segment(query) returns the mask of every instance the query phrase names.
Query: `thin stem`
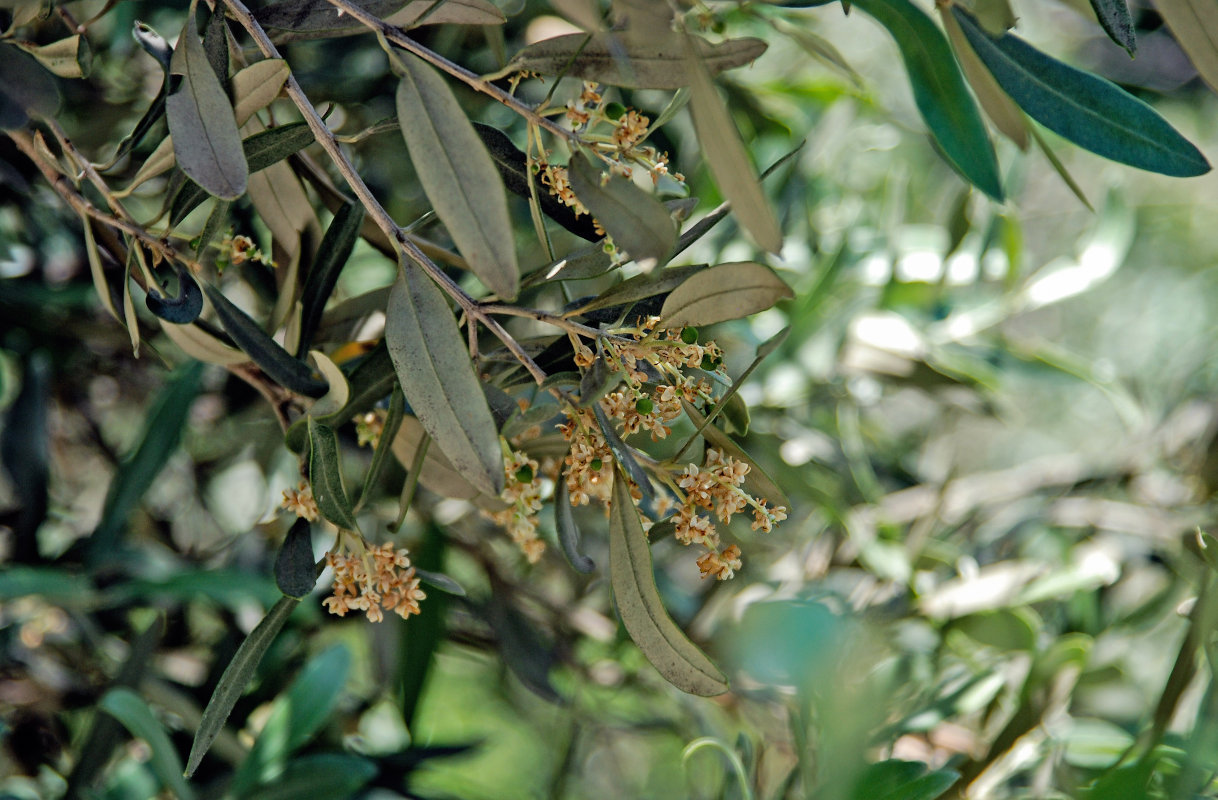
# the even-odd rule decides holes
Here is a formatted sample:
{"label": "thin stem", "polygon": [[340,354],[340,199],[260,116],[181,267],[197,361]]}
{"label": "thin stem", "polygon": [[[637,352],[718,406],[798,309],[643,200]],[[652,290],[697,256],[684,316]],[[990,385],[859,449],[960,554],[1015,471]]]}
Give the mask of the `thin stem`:
{"label": "thin stem", "polygon": [[608,336],[604,332],[586,325],[572,321],[561,316],[540,310],[503,304],[486,303],[478,305],[484,313],[521,317],[532,319],[550,324],[577,335],[595,339],[599,339]]}
{"label": "thin stem", "polygon": [[539,113],[536,108],[522,101],[474,73],[410,39],[400,28],[388,24],[347,0],[328,0],[332,5],[353,17],[397,46],[408,51],[465,83],[476,91],[485,94],[534,123],[568,142],[576,148],[579,144],[579,136]]}

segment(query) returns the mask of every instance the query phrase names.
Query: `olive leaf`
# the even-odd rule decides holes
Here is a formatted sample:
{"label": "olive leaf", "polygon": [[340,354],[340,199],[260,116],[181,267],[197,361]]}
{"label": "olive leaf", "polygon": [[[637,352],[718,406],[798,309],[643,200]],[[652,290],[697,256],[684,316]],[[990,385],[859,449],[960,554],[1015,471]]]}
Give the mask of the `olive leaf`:
{"label": "olive leaf", "polygon": [[1148,105],[1105,79],[1069,66],[1042,53],[1011,34],[994,37],[987,33],[974,18],[958,6],[953,6],[952,11],[974,50],[1002,87],[1028,115],[1049,129],[1080,146],[1108,159],[1150,171],[1177,177],[1195,176],[1208,172],[1211,167],[1201,152]]}
{"label": "olive leaf", "polygon": [[[407,28],[423,25],[455,24],[476,25],[501,25],[507,20],[503,12],[488,0],[444,0],[438,3],[432,0],[354,0],[353,4],[392,25]],[[364,24],[350,15],[340,14],[334,6],[326,0],[284,0],[255,11],[255,17],[264,28],[286,32],[275,37],[281,42],[352,35],[370,32]]]}
{"label": "olive leaf", "polygon": [[297,349],[298,356],[308,351],[321,320],[325,306],[337,284],[338,278],[354,247],[364,218],[363,207],[355,203],[345,203],[336,213],[322,240],[304,283],[301,293],[300,343]]}
{"label": "olive leaf", "polygon": [[1201,77],[1214,91],[1218,91],[1218,18],[1210,0],[1155,0],[1154,6],[1163,19],[1178,44],[1182,48]]}
{"label": "olive leaf", "polygon": [[1125,49],[1132,58],[1135,54],[1137,49],[1134,24],[1125,0],[1090,0],[1093,9],[1102,28],[1113,41]]}
{"label": "olive leaf", "polygon": [[676,244],[677,232],[669,212],[660,201],[637,186],[628,178],[611,174],[607,178],[581,153],[575,153],[569,161],[568,172],[571,188],[618,246],[622,248],[644,271],[649,271],[667,262]]}
{"label": "olive leaf", "polygon": [[401,387],[412,409],[434,442],[469,483],[483,493],[497,498],[505,481],[498,431],[471,363],[464,339],[442,292],[428,277],[416,268],[404,264],[388,300],[385,338]]}
{"label": "olive leaf", "polygon": [[146,297],[146,305],[154,315],[166,321],[179,325],[192,323],[200,316],[204,304],[202,291],[187,267],[180,262],[175,262],[174,266],[179,285],[177,297],[162,296],[155,288],[149,287]]}
{"label": "olive leaf", "polygon": [[164,727],[146,702],[128,687],[118,687],[110,690],[99,700],[98,707],[118,720],[135,738],[143,740],[149,748],[148,766],[160,782],[182,800],[192,800],[194,793],[192,788],[183,777],[180,759]]}
{"label": "olive leaf", "polygon": [[505,193],[499,172],[485,146],[443,79],[433,68],[414,55],[404,54],[399,60],[402,74],[396,94],[398,121],[413,164],[428,198],[475,275],[502,299],[514,299],[519,285],[519,271]]}
{"label": "olive leaf", "polygon": [[564,556],[576,571],[585,574],[592,572],[595,568],[594,561],[580,551],[580,533],[575,521],[566,480],[560,476],[555,489],[554,504],[557,537]]}
{"label": "olive leaf", "polygon": [[14,47],[0,44],[0,73],[4,79],[0,83],[0,129],[18,129],[29,121],[30,114],[41,116],[52,116],[59,110],[60,100],[58,85],[52,75],[31,56]]}
{"label": "olive leaf", "polygon": [[[693,83],[694,76],[683,54],[679,40],[669,37],[662,41],[641,43],[628,41],[613,33],[571,34],[543,40],[520,50],[507,66],[493,77],[524,71],[548,75],[564,75],[626,88],[679,89]],[[716,45],[696,37],[696,54],[711,75],[752,62],[767,50],[766,42],[753,38],[729,39]]]}
{"label": "olive leaf", "polygon": [[964,75],[985,114],[1002,134],[1012,141],[1022,150],[1027,151],[1029,126],[1023,113],[1010,97],[1003,91],[969,45],[958,23],[948,7],[940,5],[937,9],[949,42]]}
{"label": "olive leaf", "polygon": [[246,192],[248,168],[233,110],[223,86],[209,63],[199,35],[192,2],[171,63],[171,76],[180,76],[180,81],[166,98],[166,112],[176,163],[187,175],[210,194],[221,199],[234,200]]}
{"label": "olive leaf", "polygon": [[664,327],[673,328],[707,325],[748,316],[771,307],[779,300],[793,296],[789,287],[767,266],[753,262],[738,262],[718,265],[705,270],[685,280],[668,294],[660,313]]}
{"label": "olive leaf", "polygon": [[252,679],[262,658],[299,602],[296,598],[284,596],[270,609],[266,615],[242,642],[218,681],[199,722],[184,772],[185,777],[189,778],[196,771],[204,756],[220,733],[232,710]]}
{"label": "olive leaf", "polygon": [[337,435],[335,429],[308,417],[309,454],[308,465],[310,483],[318,509],[326,519],[343,529],[352,530],[358,529],[352,505],[343,483]]}
{"label": "olive leaf", "polygon": [[763,193],[758,177],[730,114],[711,82],[711,72],[704,58],[690,44],[697,40],[686,38],[684,63],[691,89],[690,109],[696,134],[707,164],[720,189],[729,201],[738,220],[760,246],[770,252],[776,253],[782,248],[782,231]]}
{"label": "olive leaf", "polygon": [[631,638],[663,677],[679,689],[696,695],[711,696],[722,694],[729,688],[725,677],[710,659],[681,631],[665,609],[655,581],[650,546],[631,496],[627,479],[620,471],[615,471],[610,517],[610,571],[614,600],[624,625]]}
{"label": "olive leaf", "polygon": [[23,41],[14,41],[13,44],[31,55],[50,71],[62,78],[82,78],[88,75],[91,67],[92,55],[87,39],[78,34],[44,45]]}
{"label": "olive leaf", "polygon": [[310,593],[316,583],[318,575],[317,567],[313,554],[311,528],[309,521],[299,517],[291,527],[277,555],[274,567],[274,574],[277,586],[286,597],[301,598]]}
{"label": "olive leaf", "polygon": [[1001,202],[1004,196],[993,146],[985,127],[944,36],[928,15],[908,0],[865,0],[854,3],[889,30],[900,49],[918,109],[949,163],[967,180],[995,200]]}

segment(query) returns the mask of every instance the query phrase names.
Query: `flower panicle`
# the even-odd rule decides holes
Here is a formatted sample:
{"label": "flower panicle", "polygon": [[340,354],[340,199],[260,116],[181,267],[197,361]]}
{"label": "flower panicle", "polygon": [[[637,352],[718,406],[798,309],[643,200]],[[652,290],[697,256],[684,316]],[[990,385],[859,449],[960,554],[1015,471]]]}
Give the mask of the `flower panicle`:
{"label": "flower panicle", "polygon": [[341,617],[351,610],[363,611],[371,622],[383,621],[385,611],[394,612],[404,619],[420,613],[419,601],[427,597],[419,587],[420,581],[405,549],[395,549],[388,543],[367,548],[361,555],[330,552],[326,553],[326,562],[333,572],[332,594],[324,600],[323,604],[329,612]]}

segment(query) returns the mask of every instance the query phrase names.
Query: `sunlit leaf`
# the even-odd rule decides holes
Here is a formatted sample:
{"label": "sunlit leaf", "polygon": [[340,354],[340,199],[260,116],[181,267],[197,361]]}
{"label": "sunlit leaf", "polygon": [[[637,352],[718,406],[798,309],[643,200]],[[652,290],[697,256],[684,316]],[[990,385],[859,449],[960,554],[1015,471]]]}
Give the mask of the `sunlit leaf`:
{"label": "sunlit leaf", "polygon": [[404,266],[389,297],[385,338],[402,389],[412,409],[437,446],[469,483],[485,494],[496,498],[502,490],[505,478],[497,428],[471,364],[465,342],[442,292],[428,277],[416,268]]}
{"label": "sunlit leaf", "polygon": [[309,448],[309,479],[318,508],[323,517],[342,528],[354,531],[357,526],[352,509],[352,505],[343,483],[337,435],[334,429],[310,417],[308,421]]}
{"label": "sunlit leaf", "polygon": [[174,745],[160,722],[144,700],[129,688],[113,688],[103,696],[98,704],[99,708],[119,720],[135,738],[142,739],[148,746],[150,753],[149,766],[162,784],[182,800],[191,800],[194,796],[193,790],[183,777],[181,762]]}
{"label": "sunlit leaf", "polygon": [[72,79],[82,78],[88,75],[91,67],[92,53],[87,39],[78,34],[44,45],[40,45],[24,41],[14,41],[15,45],[31,55],[49,70],[60,77]]}
{"label": "sunlit leaf", "polygon": [[791,290],[769,267],[753,262],[719,264],[685,280],[668,295],[660,312],[665,328],[707,325],[748,316],[771,307],[779,300],[793,296]]}
{"label": "sunlit leaf", "polygon": [[[661,42],[645,43],[629,43],[613,33],[597,34],[570,34],[543,40],[521,50],[503,70],[504,74],[526,71],[547,75],[564,75],[629,88],[676,89],[691,85],[695,79],[685,57],[680,40],[673,38]],[[766,44],[759,39],[749,38],[730,39],[715,45],[701,38],[695,39],[697,54],[711,75],[752,62],[766,50]]]}
{"label": "sunlit leaf", "polygon": [[237,798],[261,796],[261,785],[279,777],[283,773],[289,757],[314,736],[330,716],[344,686],[351,663],[351,655],[346,646],[340,644],[331,647],[310,660],[288,689],[275,700],[270,713],[249,754],[234,776],[230,790]]}
{"label": "sunlit leaf", "polygon": [[1001,88],[969,45],[958,23],[948,7],[940,5],[937,9],[949,42],[965,77],[977,98],[983,110],[997,129],[1021,149],[1026,151],[1028,144],[1028,124],[1021,110]]}
{"label": "sunlit leaf", "polygon": [[864,0],[855,4],[887,28],[899,46],[919,111],[946,156],[961,175],[995,200],[1002,202],[1003,193],[992,143],[945,38],[928,15],[908,0]]}
{"label": "sunlit leaf", "polygon": [[703,56],[697,55],[689,43],[696,40],[687,38],[683,63],[689,76],[688,84],[691,88],[690,108],[695,131],[709,169],[724,196],[731,202],[732,209],[740,223],[763,249],[776,254],[782,247],[782,230],[761,188],[759,179],[729,112],[711,82],[711,72]]}
{"label": "sunlit leaf", "polygon": [[248,169],[232,107],[224,88],[209,63],[198,33],[193,1],[171,63],[171,74],[181,78],[176,90],[172,90],[166,99],[166,112],[177,164],[187,175],[210,194],[221,199],[235,200],[246,192]]}
{"label": "sunlit leaf", "polygon": [[570,158],[568,172],[571,188],[620,248],[646,272],[667,261],[675,246],[677,233],[669,212],[656,198],[635,185],[630,179],[617,175],[602,176],[602,172],[580,152]]}
{"label": "sunlit leaf", "polygon": [[1010,33],[994,39],[970,15],[956,5],[952,10],[971,45],[1002,87],[1029,116],[1075,144],[1111,160],[1167,175],[1184,177],[1200,175],[1209,171],[1210,165],[1199,151],[1148,105],[1103,78],[1078,70],[1041,53]]}
{"label": "sunlit leaf", "polygon": [[1174,37],[1202,78],[1214,91],[1218,92],[1218,17],[1212,0],[1155,0],[1154,7],[1161,16]]}
{"label": "sunlit leaf", "polygon": [[631,496],[627,480],[621,472],[615,472],[610,515],[610,569],[614,600],[624,625],[636,644],[661,675],[676,687],[692,694],[710,696],[722,694],[729,688],[725,677],[710,659],[686,637],[664,608],[654,577],[650,547]]}
{"label": "sunlit leaf", "polygon": [[519,283],[513,232],[508,214],[506,198],[499,172],[486,148],[443,79],[432,67],[413,55],[403,54],[400,60],[403,72],[396,94],[398,121],[413,164],[428,198],[475,275],[502,299],[515,298]]}
{"label": "sunlit leaf", "polygon": [[290,73],[287,63],[281,59],[265,59],[249,65],[235,73],[231,79],[234,115],[238,126],[242,125],[257,111],[267,106],[278,96]]}

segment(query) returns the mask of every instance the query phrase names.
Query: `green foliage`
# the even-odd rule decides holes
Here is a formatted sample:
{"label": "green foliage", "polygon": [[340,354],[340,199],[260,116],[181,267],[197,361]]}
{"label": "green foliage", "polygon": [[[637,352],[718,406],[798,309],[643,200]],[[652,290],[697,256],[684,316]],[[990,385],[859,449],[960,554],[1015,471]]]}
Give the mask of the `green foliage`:
{"label": "green foliage", "polygon": [[[1210,275],[1218,240],[1204,218],[1204,185],[1166,179],[1208,173],[1214,100],[1155,60],[1168,35],[1120,0],[1092,0],[1093,20],[992,0],[928,4],[909,0],[702,3],[637,0],[282,0],[272,3],[0,3],[0,537],[6,562],[0,585],[5,796],[286,798],[362,796],[824,798],[1213,797],[1218,724],[1211,632],[1218,617],[1218,540],[1208,531],[1215,477]],[[1211,9],[1187,0],[1155,5],[1202,79],[1218,86]]]}

